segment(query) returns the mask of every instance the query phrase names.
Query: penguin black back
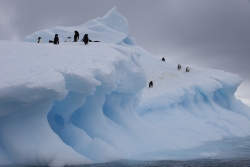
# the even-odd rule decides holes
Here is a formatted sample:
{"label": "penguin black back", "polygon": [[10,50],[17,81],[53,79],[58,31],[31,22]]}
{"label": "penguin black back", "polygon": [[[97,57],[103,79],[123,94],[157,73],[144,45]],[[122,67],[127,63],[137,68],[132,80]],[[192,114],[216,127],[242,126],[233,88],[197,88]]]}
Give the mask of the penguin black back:
{"label": "penguin black back", "polygon": [[74,41],[72,42],[78,42],[79,38],[79,32],[78,31],[74,31],[75,33],[74,37]]}
{"label": "penguin black back", "polygon": [[58,34],[55,34],[54,40],[54,44],[59,45],[59,39]]}
{"label": "penguin black back", "polygon": [[88,34],[85,34],[83,38],[83,43],[84,41],[85,45],[87,45],[89,41]]}

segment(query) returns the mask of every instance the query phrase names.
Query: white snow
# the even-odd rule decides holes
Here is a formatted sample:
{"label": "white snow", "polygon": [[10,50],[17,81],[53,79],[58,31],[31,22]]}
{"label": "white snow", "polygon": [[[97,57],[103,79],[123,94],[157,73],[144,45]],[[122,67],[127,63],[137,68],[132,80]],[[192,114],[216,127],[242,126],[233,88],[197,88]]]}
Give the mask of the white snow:
{"label": "white snow", "polygon": [[[182,63],[182,70],[177,70],[177,65],[166,62],[161,61],[142,48],[136,45],[130,36],[127,20],[113,8],[104,17],[91,20],[82,25],[73,27],[60,27],[39,31],[26,37],[23,42],[14,42],[0,41],[0,165],[16,163],[26,165],[45,165],[56,166],[75,165],[124,159],[157,159],[170,156],[159,156],[159,152],[175,150],[186,150],[200,145],[206,141],[220,140],[226,137],[244,137],[250,135],[250,108],[233,96],[242,79],[237,75],[217,70],[192,67],[190,72],[185,72],[186,67]],[[101,42],[91,42],[87,45],[81,42],[63,42],[69,37],[73,38],[75,29],[80,33],[80,40],[84,34],[89,34],[89,38]],[[55,33],[59,34],[60,44],[54,45],[46,42],[53,39]],[[200,155],[206,157],[217,156],[210,152],[204,152]],[[148,84],[151,79],[154,83],[153,88],[148,88]],[[43,39],[44,43],[36,43],[39,36]],[[178,155],[173,158],[184,158]]]}

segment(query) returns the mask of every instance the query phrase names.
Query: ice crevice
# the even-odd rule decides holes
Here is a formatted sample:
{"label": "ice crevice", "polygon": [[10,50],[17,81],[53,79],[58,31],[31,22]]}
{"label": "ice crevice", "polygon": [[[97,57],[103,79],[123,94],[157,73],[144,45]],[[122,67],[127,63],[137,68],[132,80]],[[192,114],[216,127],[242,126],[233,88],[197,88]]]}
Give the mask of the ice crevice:
{"label": "ice crevice", "polygon": [[[108,104],[115,99],[120,99],[120,101],[126,101],[124,106],[135,105],[134,102],[137,88],[129,86],[129,82],[126,82],[128,74],[124,75],[124,66],[129,65],[123,62],[117,64],[116,72],[105,74],[101,71],[93,71],[93,81],[97,84],[88,84],[84,78],[75,76],[72,74],[61,74],[64,76],[66,84],[66,88],[69,93],[66,96],[62,101],[55,101],[53,107],[48,115],[48,120],[54,132],[59,135],[62,140],[68,145],[72,147],[75,151],[96,162],[104,162],[122,158],[124,153],[119,153],[124,149],[119,148],[122,144],[121,139],[116,137],[122,135],[114,133],[118,130],[114,130],[108,123],[109,121],[116,125],[116,129],[123,130],[126,123],[128,127],[128,120],[123,121],[120,119],[126,119],[126,114],[130,114],[125,112],[129,112],[129,109],[126,111],[119,106],[123,102],[117,102],[116,112],[112,111],[112,107],[107,107],[115,104]],[[110,154],[103,155],[98,160],[98,156],[92,156],[98,154],[102,147],[105,151],[105,148],[109,148]],[[142,73],[137,75],[143,79],[144,75]],[[129,90],[135,93],[121,93]],[[113,143],[120,143],[114,146],[110,145]],[[144,86],[142,83],[138,86]],[[119,86],[118,82],[115,80],[119,80]],[[134,109],[134,106],[130,107]],[[121,110],[121,112],[117,111]]]}

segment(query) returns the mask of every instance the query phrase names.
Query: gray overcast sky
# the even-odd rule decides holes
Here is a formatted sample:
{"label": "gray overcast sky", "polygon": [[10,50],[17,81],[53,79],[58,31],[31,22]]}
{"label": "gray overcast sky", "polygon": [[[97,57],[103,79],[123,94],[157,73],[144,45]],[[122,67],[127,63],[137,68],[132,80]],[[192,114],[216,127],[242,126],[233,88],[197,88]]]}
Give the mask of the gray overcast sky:
{"label": "gray overcast sky", "polygon": [[57,26],[77,26],[97,17],[101,17],[113,7],[117,6],[118,11],[126,17],[129,23],[131,34],[137,41],[137,45],[141,46],[156,56],[164,57],[169,61],[177,64],[180,63],[184,65],[204,67],[219,69],[238,74],[245,80],[236,93],[237,97],[242,99],[250,104],[250,66],[250,0],[69,0],[0,0],[0,40],[16,40],[20,41],[28,35],[32,33],[40,30]]}

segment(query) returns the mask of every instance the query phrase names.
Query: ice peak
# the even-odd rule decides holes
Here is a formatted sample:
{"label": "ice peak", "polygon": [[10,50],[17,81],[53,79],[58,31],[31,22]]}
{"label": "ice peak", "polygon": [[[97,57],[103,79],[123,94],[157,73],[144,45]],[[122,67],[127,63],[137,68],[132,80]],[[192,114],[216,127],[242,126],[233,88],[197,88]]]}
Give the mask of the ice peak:
{"label": "ice peak", "polygon": [[127,19],[121,14],[118,12],[117,11],[117,7],[115,7],[117,6],[113,7],[110,11],[105,14],[103,18],[102,18],[104,23],[110,28],[125,34],[128,35],[129,35],[129,28]]}

